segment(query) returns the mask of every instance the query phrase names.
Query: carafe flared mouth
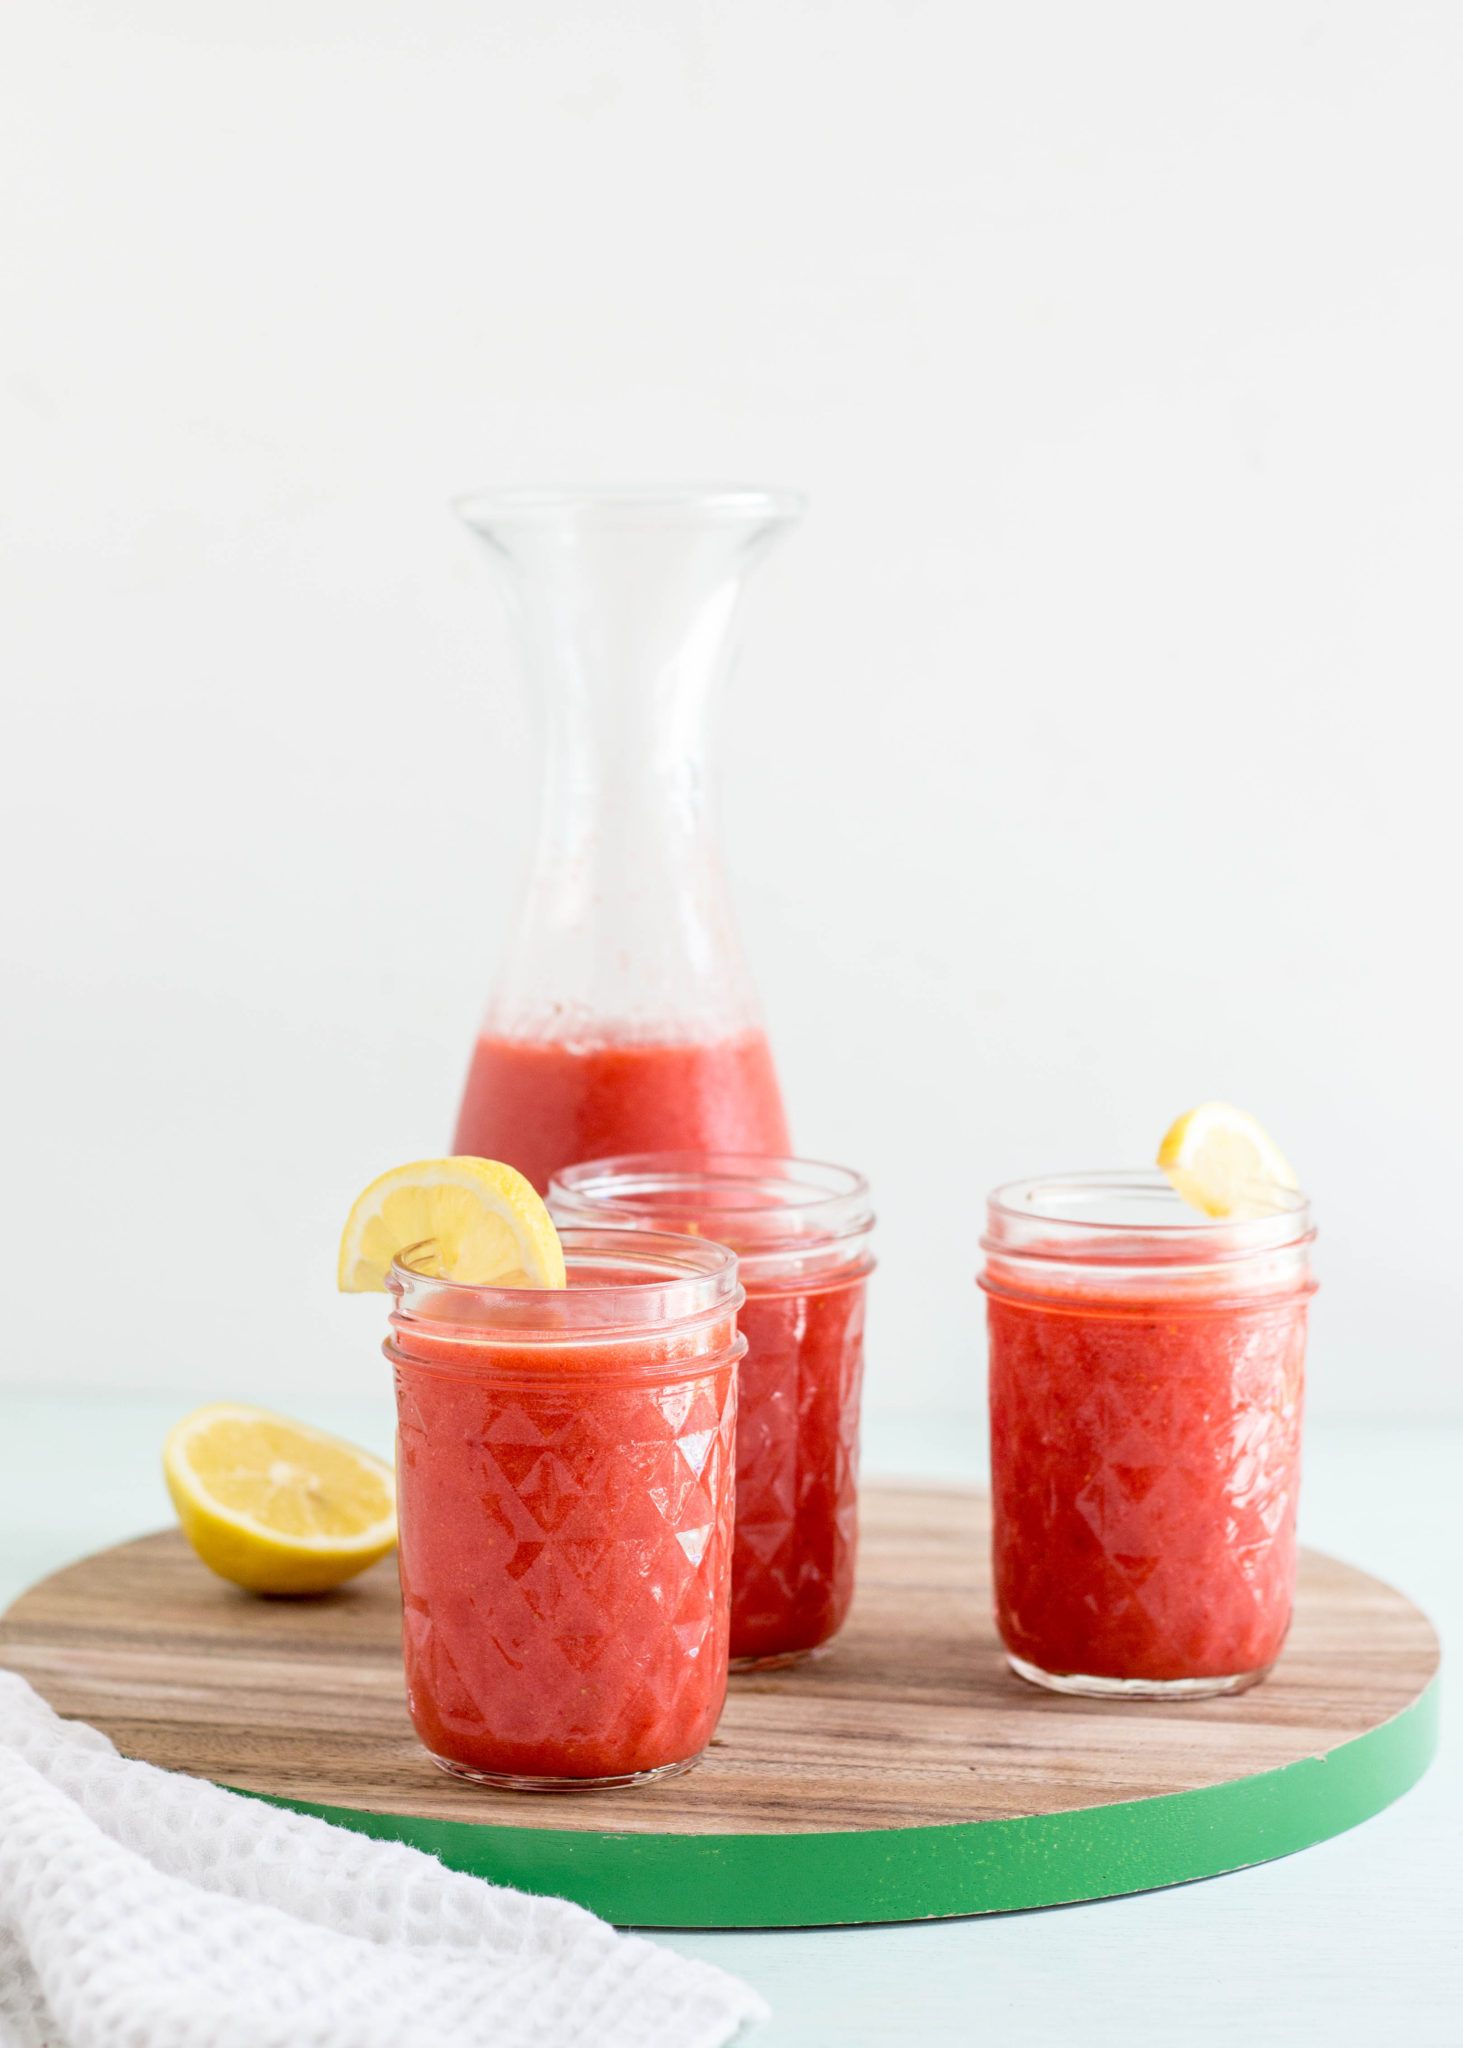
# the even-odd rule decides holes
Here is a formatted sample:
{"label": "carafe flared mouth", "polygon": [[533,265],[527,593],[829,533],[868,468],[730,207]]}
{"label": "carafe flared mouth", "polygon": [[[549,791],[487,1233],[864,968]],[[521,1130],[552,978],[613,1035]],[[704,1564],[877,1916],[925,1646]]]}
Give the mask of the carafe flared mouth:
{"label": "carafe flared mouth", "polygon": [[802,494],[787,488],[713,483],[672,483],[660,485],[567,485],[473,491],[453,499],[453,510],[475,531],[495,531],[503,525],[587,521],[608,524],[653,524],[659,521],[710,521],[760,525],[793,523],[805,513],[807,500]]}

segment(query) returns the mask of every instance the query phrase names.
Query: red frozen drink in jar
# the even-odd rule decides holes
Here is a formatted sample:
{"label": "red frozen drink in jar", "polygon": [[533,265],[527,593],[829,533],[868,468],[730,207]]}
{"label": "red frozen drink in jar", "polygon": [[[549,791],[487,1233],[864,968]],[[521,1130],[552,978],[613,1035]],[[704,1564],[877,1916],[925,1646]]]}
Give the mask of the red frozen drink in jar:
{"label": "red frozen drink in jar", "polygon": [[740,1291],[732,1253],[682,1238],[605,1229],[564,1231],[565,1289],[465,1285],[424,1276],[399,1258],[387,1281],[395,1300],[386,1352],[394,1367],[398,1413],[399,1556],[409,1711],[421,1741],[444,1770],[482,1782],[526,1790],[627,1785],[687,1769],[711,1738],[726,1692],[729,1606]]}
{"label": "red frozen drink in jar", "polygon": [[857,1542],[857,1464],[865,1305],[873,1219],[865,1179],[841,1167],[777,1156],[662,1152],[605,1159],[564,1170],[552,1182],[548,1206],[560,1223],[591,1220],[690,1233],[735,1249],[746,1299],[738,1321],[748,1348],[740,1368],[736,1487],[736,1532],[732,1579],[731,1654],[734,1667],[791,1663],[824,1646],[842,1626],[852,1600]]}
{"label": "red frozen drink in jar", "polygon": [[1137,1171],[1015,1182],[990,1196],[982,1285],[988,1297],[994,1579],[998,1625],[1013,1668],[1025,1679],[1063,1691],[1167,1697],[1238,1691],[1262,1678],[1279,1654],[1289,1624],[1294,1584],[1303,1376],[1313,1231],[1304,1196],[1276,1187],[1270,1212],[1240,1219],[1207,1217],[1184,1203],[1161,1172]]}

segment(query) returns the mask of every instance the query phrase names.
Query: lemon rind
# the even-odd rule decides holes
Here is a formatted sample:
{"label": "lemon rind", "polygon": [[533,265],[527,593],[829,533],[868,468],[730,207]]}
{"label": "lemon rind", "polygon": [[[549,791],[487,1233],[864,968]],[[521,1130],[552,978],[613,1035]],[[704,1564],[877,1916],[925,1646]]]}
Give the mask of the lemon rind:
{"label": "lemon rind", "polygon": [[[1254,1198],[1266,1189],[1289,1193],[1299,1192],[1299,1182],[1292,1166],[1266,1130],[1246,1112],[1220,1099],[1199,1104],[1173,1121],[1160,1144],[1155,1162],[1185,1202],[1213,1220],[1240,1219],[1256,1212]],[[1208,1137],[1217,1131],[1240,1137],[1251,1146],[1259,1163],[1259,1180],[1251,1186],[1248,1199],[1242,1190],[1238,1201],[1216,1198],[1215,1189],[1193,1170]]]}
{"label": "lemon rind", "polygon": [[[478,1192],[484,1207],[508,1225],[520,1255],[521,1270],[530,1275],[530,1286],[559,1290],[566,1284],[561,1247],[549,1213],[525,1177],[504,1162],[487,1161],[468,1154],[450,1156],[411,1162],[388,1170],[374,1178],[354,1201],[341,1238],[337,1264],[337,1287],[342,1293],[386,1292],[385,1269],[365,1257],[361,1248],[366,1229],[391,1193],[411,1188],[454,1187]],[[541,1213],[541,1220],[508,1199],[501,1177],[505,1172],[521,1183]],[[362,1267],[373,1276],[363,1285],[358,1277]],[[493,1285],[491,1280],[474,1284]]]}

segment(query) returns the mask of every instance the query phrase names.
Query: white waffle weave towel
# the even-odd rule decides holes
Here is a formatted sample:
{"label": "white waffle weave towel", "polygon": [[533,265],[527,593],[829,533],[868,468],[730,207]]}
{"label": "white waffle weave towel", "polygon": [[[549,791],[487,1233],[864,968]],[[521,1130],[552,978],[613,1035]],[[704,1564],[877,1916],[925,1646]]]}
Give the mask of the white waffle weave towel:
{"label": "white waffle weave towel", "polygon": [[450,1872],[429,1855],[267,1806],[198,1780],[124,1759],[98,1730],[59,1719],[18,1675],[0,1671],[0,2048],[518,2048],[717,2048],[767,2011],[754,1991],[718,1969],[615,1931],[585,1910]]}

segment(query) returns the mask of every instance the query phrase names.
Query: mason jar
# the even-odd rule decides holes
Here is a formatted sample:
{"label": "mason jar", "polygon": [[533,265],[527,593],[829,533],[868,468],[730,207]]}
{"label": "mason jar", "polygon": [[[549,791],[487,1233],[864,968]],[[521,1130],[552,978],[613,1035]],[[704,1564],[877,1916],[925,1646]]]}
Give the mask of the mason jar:
{"label": "mason jar", "polygon": [[735,1321],[743,1299],[732,1252],[681,1237],[611,1229],[577,1229],[562,1233],[568,1284],[564,1290],[462,1285],[424,1276],[404,1253],[391,1272],[390,1340],[398,1413],[399,1552],[408,1707],[420,1740],[443,1770],[488,1784],[526,1790],[629,1785],[687,1770],[706,1748],[723,1704],[727,1675],[738,1361],[746,1348]]}
{"label": "mason jar", "polygon": [[1038,1178],[998,1188],[989,1198],[982,1285],[988,1302],[994,1585],[998,1626],[1014,1671],[1031,1682],[1065,1692],[1170,1697],[1236,1692],[1262,1679],[1279,1654],[1289,1624],[1295,1577],[1303,1382],[1313,1229],[1306,1197],[1279,1189],[1266,1215],[1214,1220],[1189,1207],[1156,1169]]}
{"label": "mason jar", "polygon": [[625,1155],[579,1165],[556,1174],[548,1197],[552,1214],[563,1223],[599,1221],[693,1234],[734,1248],[746,1297],[739,1321],[748,1348],[740,1370],[731,1632],[733,1669],[795,1663],[827,1645],[845,1621],[853,1594],[857,1540],[857,1459],[866,1295],[873,1219],[865,1178],[848,1168],[779,1156],[696,1153]]}

